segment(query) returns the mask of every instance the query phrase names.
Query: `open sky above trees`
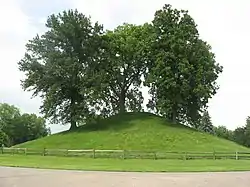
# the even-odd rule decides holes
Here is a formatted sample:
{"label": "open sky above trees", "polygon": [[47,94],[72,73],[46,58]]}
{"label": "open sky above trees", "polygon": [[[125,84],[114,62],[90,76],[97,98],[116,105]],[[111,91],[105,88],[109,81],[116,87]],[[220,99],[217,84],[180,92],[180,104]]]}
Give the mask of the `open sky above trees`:
{"label": "open sky above trees", "polygon": [[[5,27],[1,27],[0,32],[0,37],[1,41],[0,48],[1,59],[0,78],[0,102],[7,102],[18,106],[25,112],[37,112],[41,101],[38,99],[30,99],[31,94],[23,92],[20,86],[20,81],[22,74],[18,72],[17,63],[23,55],[25,49],[24,44],[36,34],[44,31],[43,22],[49,14],[70,8],[76,8],[85,14],[92,16],[94,21],[98,20],[107,28],[112,28],[124,22],[135,23],[141,23],[152,20],[154,12],[162,7],[165,2],[161,1],[154,2],[134,1],[109,1],[109,3],[102,1],[93,1],[89,4],[84,1],[58,1],[53,2],[49,1],[44,1],[40,3],[30,3],[27,6],[27,0],[20,1],[4,1],[2,6],[0,6],[0,20],[4,22]],[[249,114],[248,103],[250,102],[249,97],[248,78],[248,58],[247,45],[250,41],[249,33],[250,29],[249,23],[245,21],[250,17],[248,10],[250,9],[250,4],[247,0],[237,1],[219,1],[221,2],[211,1],[208,2],[176,0],[167,2],[173,5],[174,8],[180,8],[189,10],[190,14],[196,21],[201,37],[209,43],[213,47],[213,51],[216,55],[216,60],[225,68],[219,80],[220,87],[219,91],[210,102],[210,106],[209,110],[214,125],[224,125],[231,129],[245,124],[245,119]],[[51,127],[56,131],[61,129]],[[14,22],[18,24],[11,24]]]}

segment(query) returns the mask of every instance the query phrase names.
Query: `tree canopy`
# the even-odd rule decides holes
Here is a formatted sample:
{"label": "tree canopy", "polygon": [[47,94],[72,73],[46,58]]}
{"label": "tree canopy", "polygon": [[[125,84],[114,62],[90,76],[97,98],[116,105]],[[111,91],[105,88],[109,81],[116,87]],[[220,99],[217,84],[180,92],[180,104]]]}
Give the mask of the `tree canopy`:
{"label": "tree canopy", "polygon": [[145,53],[147,42],[147,31],[146,27],[142,26],[138,26],[130,24],[124,24],[121,26],[119,26],[112,31],[107,31],[104,37],[104,40],[106,44],[105,51],[104,50],[105,59],[102,63],[103,72],[100,82],[103,85],[100,91],[100,97],[105,104],[103,109],[110,114],[114,114],[119,112],[134,111],[141,111],[143,99],[142,94],[140,89],[142,82],[142,77],[146,69],[146,62]]}
{"label": "tree canopy", "polygon": [[233,134],[234,132],[226,128],[228,127],[221,125],[217,127],[214,127],[214,131],[215,135],[221,138],[223,138],[228,140],[232,140],[234,139],[233,135],[234,136]]}
{"label": "tree canopy", "polygon": [[242,127],[239,127],[235,129],[234,134],[234,141],[240,144],[245,146],[250,147],[250,117],[248,116],[246,120],[246,124]]}
{"label": "tree canopy", "polygon": [[198,125],[196,128],[198,130],[202,132],[208,133],[216,136],[220,138],[226,139],[232,141],[233,141],[241,145],[248,147],[250,147],[250,117],[247,117],[246,122],[247,123],[243,126],[238,127],[234,130],[230,130],[225,126],[222,125],[218,126],[214,126],[212,123],[211,118],[208,112],[209,111],[205,111],[202,116]]}
{"label": "tree canopy", "polygon": [[194,20],[188,13],[187,11],[174,9],[170,5],[166,5],[160,10],[156,11],[154,19],[152,23],[153,31],[153,39],[151,45],[151,61],[146,83],[150,88],[151,99],[148,106],[153,109],[155,108],[158,113],[175,122],[187,122],[192,125],[196,124],[200,118],[200,114],[206,107],[209,99],[215,94],[218,88],[216,81],[219,75],[222,71],[222,67],[215,61],[214,55],[211,51],[211,47],[204,41],[200,37]]}
{"label": "tree canopy", "polygon": [[27,74],[22,83],[23,89],[33,91],[33,96],[41,96],[42,100],[41,112],[54,123],[71,123],[71,129],[75,129],[77,125],[96,116],[106,117],[120,112],[133,111],[142,111],[144,99],[140,88],[144,85],[149,87],[151,98],[147,106],[155,112],[174,122],[186,123],[195,126],[201,117],[201,113],[206,109],[208,101],[216,92],[218,88],[216,81],[223,68],[216,62],[210,46],[200,38],[195,22],[187,11],[174,9],[169,5],[164,5],[163,9],[156,11],[153,21],[141,25],[125,24],[118,26],[113,30],[103,31],[102,25],[98,23],[92,24],[90,18],[75,10],[64,11],[56,15],[52,14],[48,19],[46,24],[48,31],[30,40],[26,46],[26,52],[24,57],[19,63],[19,69]]}
{"label": "tree canopy", "polygon": [[52,14],[48,19],[46,25],[49,30],[40,36],[38,34],[34,39],[30,40],[26,46],[27,49],[24,57],[19,63],[20,70],[26,73],[26,78],[23,80],[22,85],[24,89],[33,91],[34,96],[40,95],[43,100],[43,103],[41,107],[41,112],[54,123],[71,123],[71,128],[73,129],[77,127],[77,123],[81,120],[85,120],[92,112],[89,106],[94,105],[93,100],[91,97],[91,89],[94,79],[92,75],[98,60],[101,43],[102,26],[97,23],[92,24],[89,18],[75,10],[76,11],[70,10],[57,14],[59,15]]}
{"label": "tree canopy", "polygon": [[15,106],[4,103],[0,103],[0,147],[3,143],[6,146],[10,146],[39,138],[44,137],[50,134],[50,129],[46,127],[45,119],[41,117],[39,117],[34,114],[26,114],[28,113],[21,114],[19,109]]}
{"label": "tree canopy", "polygon": [[210,134],[214,134],[214,127],[212,123],[211,118],[208,111],[204,111],[204,112],[201,118],[198,128],[200,131],[205,132]]}

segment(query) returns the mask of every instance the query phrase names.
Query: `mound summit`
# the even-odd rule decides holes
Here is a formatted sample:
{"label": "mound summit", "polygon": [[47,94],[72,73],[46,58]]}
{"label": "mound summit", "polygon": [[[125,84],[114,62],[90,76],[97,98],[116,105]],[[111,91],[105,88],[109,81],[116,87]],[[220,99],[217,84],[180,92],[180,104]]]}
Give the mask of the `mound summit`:
{"label": "mound summit", "polygon": [[114,149],[137,150],[150,150],[173,151],[214,151],[212,150],[221,151],[243,151],[248,149],[233,142],[204,133],[199,132],[189,127],[179,124],[172,124],[165,119],[156,115],[149,113],[127,113],[123,114],[119,114],[106,119],[101,120],[93,126],[88,125],[80,127],[75,131],[66,131],[43,138],[18,145],[14,147],[39,148],[74,149]]}

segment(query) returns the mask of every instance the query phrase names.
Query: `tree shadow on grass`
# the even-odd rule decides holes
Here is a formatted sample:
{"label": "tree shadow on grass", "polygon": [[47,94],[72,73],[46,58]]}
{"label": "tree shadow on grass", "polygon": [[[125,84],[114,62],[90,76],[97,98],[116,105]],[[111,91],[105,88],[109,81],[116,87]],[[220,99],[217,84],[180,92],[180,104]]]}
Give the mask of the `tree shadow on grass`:
{"label": "tree shadow on grass", "polygon": [[195,129],[189,127],[181,124],[175,124],[171,123],[171,121],[164,118],[151,113],[141,112],[133,113],[135,112],[128,112],[123,114],[118,114],[105,119],[101,119],[97,120],[94,122],[81,126],[74,130],[70,130],[62,132],[62,134],[65,134],[75,132],[79,132],[79,133],[83,132],[104,131],[106,130],[119,131],[126,129],[138,124],[147,122],[147,120],[152,120],[152,123],[155,123],[157,129],[157,125],[162,125],[166,127],[179,128],[184,129],[184,128],[192,130],[196,131],[195,130]]}
{"label": "tree shadow on grass", "polygon": [[64,131],[63,134],[67,133],[76,132],[85,132],[100,131],[111,130],[116,131],[120,131],[124,129],[132,127],[132,126],[137,124],[148,119],[151,119],[156,117],[156,115],[149,113],[137,113],[127,112],[127,113],[115,115],[105,119],[96,120],[95,122],[91,123],[81,126],[74,130],[72,130]]}

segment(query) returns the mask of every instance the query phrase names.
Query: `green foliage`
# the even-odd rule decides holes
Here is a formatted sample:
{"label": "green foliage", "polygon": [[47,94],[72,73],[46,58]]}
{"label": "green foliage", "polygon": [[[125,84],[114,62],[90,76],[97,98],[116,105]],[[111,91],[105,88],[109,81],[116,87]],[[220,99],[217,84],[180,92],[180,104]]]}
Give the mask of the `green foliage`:
{"label": "green foliage", "polygon": [[14,144],[13,137],[19,135],[19,132],[14,131],[13,128],[15,122],[21,117],[20,110],[16,107],[12,105],[10,105],[6,103],[0,103],[0,126],[2,143],[6,146],[9,146]]}
{"label": "green foliage", "polygon": [[245,146],[250,147],[250,117],[248,116],[246,120],[245,131],[245,135],[246,139]]}
{"label": "green foliage", "polygon": [[26,77],[22,83],[24,89],[27,90],[33,91],[34,96],[40,95],[44,101],[41,107],[41,112],[54,123],[71,123],[71,128],[76,128],[77,122],[85,120],[93,111],[88,107],[94,105],[95,100],[91,96],[91,88],[95,78],[91,76],[95,67],[89,68],[91,66],[95,66],[98,61],[101,43],[100,36],[102,33],[102,26],[96,23],[93,26],[90,19],[77,11],[69,10],[57,15],[53,14],[49,17],[46,25],[49,30],[40,36],[38,35],[26,45],[27,50],[24,57],[19,63],[20,70],[26,73]]}
{"label": "green foliage", "polygon": [[47,136],[50,132],[49,129],[46,128],[45,120],[43,118],[39,117],[38,117],[34,114],[23,114],[10,125],[7,126],[9,127],[7,132],[11,138],[13,144],[18,144],[43,137]]}
{"label": "green foliage", "polygon": [[21,116],[19,109],[14,106],[3,103],[4,104],[0,104],[0,145],[2,142],[5,146],[9,146],[22,143],[28,141],[32,140],[46,136],[50,133],[50,130],[46,127],[44,118],[38,117],[34,114],[22,114]]}
{"label": "green foliage", "polygon": [[174,9],[170,5],[166,5],[160,10],[156,11],[152,24],[146,23],[142,25],[124,24],[104,33],[102,27],[99,23],[92,24],[89,18],[75,10],[64,11],[56,15],[52,14],[48,19],[46,24],[48,31],[30,40],[26,46],[27,50],[24,57],[19,63],[20,70],[25,72],[26,76],[22,83],[23,89],[33,91],[33,96],[41,96],[43,102],[40,108],[46,119],[51,119],[51,123],[71,124],[71,129],[97,119],[128,111],[137,112],[143,110],[142,104],[143,100],[141,89],[142,84],[149,87],[151,98],[147,106],[154,112],[174,122],[188,123],[195,126],[200,118],[200,113],[206,109],[208,101],[216,92],[218,88],[216,81],[223,68],[216,63],[210,46],[200,38],[195,22],[187,11]]}
{"label": "green foliage", "polygon": [[110,150],[117,149],[151,151],[155,150],[170,151],[203,151],[207,152],[215,150],[222,151],[248,150],[248,149],[233,142],[210,135],[199,132],[189,127],[178,124],[173,124],[161,117],[148,113],[126,113],[116,115],[109,118],[100,120],[97,124],[79,127],[77,131],[68,131],[18,145],[15,147],[22,147],[42,149],[43,147],[54,149],[52,148],[65,149],[106,149]]}
{"label": "green foliage", "polygon": [[[233,141],[241,145],[248,147],[250,147],[250,117],[247,117],[246,122],[246,123],[243,127],[239,127],[234,130],[235,131],[229,130],[224,126],[213,127],[214,134],[219,137],[222,138]],[[199,129],[203,128],[203,127],[202,123],[198,128]]]}
{"label": "green foliage", "polygon": [[241,145],[245,145],[246,147],[247,138],[245,132],[245,128],[243,127],[239,127],[235,129],[234,132],[234,141]]}
{"label": "green foliage", "polygon": [[146,85],[150,87],[150,93],[152,97],[148,105],[152,109],[156,109],[156,112],[175,122],[187,122],[192,125],[196,124],[200,117],[200,112],[205,109],[209,99],[215,94],[218,87],[215,82],[222,70],[222,67],[218,65],[215,61],[214,55],[211,51],[211,47],[199,38],[199,34],[194,21],[187,11],[172,9],[171,5],[165,5],[162,10],[156,11],[152,26],[153,27],[151,57],[149,58],[151,62],[149,68]]}
{"label": "green foliage", "polygon": [[4,147],[9,146],[9,138],[7,134],[0,129],[0,149],[2,146],[6,146]]}
{"label": "green foliage", "polygon": [[204,111],[203,116],[202,116],[199,124],[198,129],[199,130],[203,132],[209,133],[210,134],[214,134],[214,127],[211,121],[211,118],[208,112],[209,111]]}
{"label": "green foliage", "polygon": [[103,69],[101,80],[99,80],[102,85],[101,90],[98,90],[100,97],[104,103],[102,113],[111,115],[119,112],[132,111],[141,111],[142,107],[143,98],[140,90],[142,79],[141,81],[142,76],[146,69],[145,54],[147,31],[144,26],[138,26],[130,24],[124,24],[121,26],[119,26],[112,31],[108,31],[103,38],[106,44],[104,55],[105,59],[101,65]]}
{"label": "green foliage", "polygon": [[20,110],[16,107],[12,105],[10,105],[6,103],[0,103],[0,129],[5,129],[8,123],[12,122],[13,121],[17,118],[20,117]]}
{"label": "green foliage", "polygon": [[250,117],[247,117],[245,126],[236,128],[234,132],[234,141],[240,144],[245,146],[250,147]]}
{"label": "green foliage", "polygon": [[228,139],[226,140],[231,140],[235,139],[233,137],[233,131],[229,130],[224,126],[217,126],[219,127],[214,127],[214,131],[215,135],[221,138]]}

